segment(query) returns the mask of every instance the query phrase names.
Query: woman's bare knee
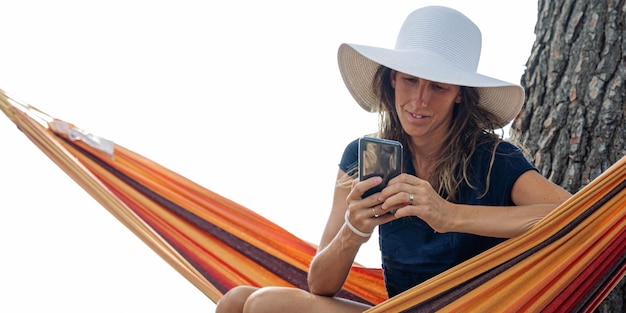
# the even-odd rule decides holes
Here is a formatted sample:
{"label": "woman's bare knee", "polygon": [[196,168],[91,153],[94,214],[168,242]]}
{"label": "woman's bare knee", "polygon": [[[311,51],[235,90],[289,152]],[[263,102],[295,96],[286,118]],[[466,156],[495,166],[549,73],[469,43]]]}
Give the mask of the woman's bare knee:
{"label": "woman's bare knee", "polygon": [[257,313],[264,312],[287,312],[299,306],[302,298],[306,296],[309,293],[301,289],[282,287],[264,287],[251,294],[246,302],[244,309],[244,312],[253,312]]}
{"label": "woman's bare knee", "polygon": [[233,288],[229,291],[218,301],[215,312],[218,313],[239,313],[243,312],[244,306],[246,302],[251,294],[258,290],[258,288],[247,286],[238,286]]}
{"label": "woman's bare knee", "polygon": [[297,312],[301,313],[314,312],[364,312],[369,306],[347,300],[330,297],[318,296],[301,289],[282,287],[266,287],[253,292],[248,298],[244,307],[244,313],[287,312]]}

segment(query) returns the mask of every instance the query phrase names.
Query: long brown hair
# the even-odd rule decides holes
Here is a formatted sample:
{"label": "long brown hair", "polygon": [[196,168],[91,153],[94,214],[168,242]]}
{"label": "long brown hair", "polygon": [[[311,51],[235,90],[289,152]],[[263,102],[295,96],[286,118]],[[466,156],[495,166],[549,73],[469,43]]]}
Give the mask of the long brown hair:
{"label": "long brown hair", "polygon": [[[448,200],[454,202],[456,198],[456,189],[464,182],[471,188],[475,187],[469,178],[468,168],[470,159],[478,146],[489,142],[493,143],[491,162],[492,165],[497,145],[502,141],[501,135],[496,134],[495,129],[500,128],[495,124],[496,119],[494,115],[478,106],[479,100],[479,92],[474,88],[461,86],[461,102],[455,105],[450,129],[444,141],[437,157],[430,177],[422,178],[429,181],[433,187],[437,191]],[[378,109],[379,115],[379,137],[387,139],[397,140],[407,147],[412,155],[409,135],[405,132],[400,123],[395,104],[395,94],[391,84],[391,69],[380,65],[372,82],[372,88],[380,100]],[[489,190],[489,181],[487,181],[483,196]]]}

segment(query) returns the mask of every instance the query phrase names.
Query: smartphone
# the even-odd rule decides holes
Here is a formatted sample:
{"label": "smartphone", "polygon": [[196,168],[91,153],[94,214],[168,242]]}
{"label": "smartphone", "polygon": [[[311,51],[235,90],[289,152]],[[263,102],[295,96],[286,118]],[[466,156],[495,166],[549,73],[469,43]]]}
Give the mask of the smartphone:
{"label": "smartphone", "polygon": [[374,176],[380,176],[383,180],[381,184],[370,189],[363,194],[361,198],[365,198],[384,189],[390,180],[401,173],[403,168],[403,147],[401,143],[397,141],[370,137],[360,137],[358,145],[358,175],[360,181],[367,179]]}

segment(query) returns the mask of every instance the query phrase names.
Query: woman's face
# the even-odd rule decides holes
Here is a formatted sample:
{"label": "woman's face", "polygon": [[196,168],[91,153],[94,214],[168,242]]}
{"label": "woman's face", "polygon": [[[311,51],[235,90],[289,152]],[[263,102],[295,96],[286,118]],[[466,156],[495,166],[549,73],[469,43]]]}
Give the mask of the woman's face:
{"label": "woman's face", "polygon": [[429,141],[442,142],[449,129],[453,113],[454,104],[461,102],[460,86],[435,82],[423,79],[396,71],[391,71],[391,84],[395,91],[395,105],[399,120],[405,132],[414,139],[420,139]]}

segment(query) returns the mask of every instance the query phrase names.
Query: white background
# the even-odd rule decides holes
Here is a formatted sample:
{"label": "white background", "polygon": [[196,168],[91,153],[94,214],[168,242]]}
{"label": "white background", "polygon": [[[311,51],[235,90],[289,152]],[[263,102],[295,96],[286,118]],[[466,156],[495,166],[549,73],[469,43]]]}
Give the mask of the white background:
{"label": "white background", "polygon": [[[330,207],[337,166],[346,143],[377,128],[376,116],[362,111],[346,90],[337,70],[336,53],[339,43],[346,42],[392,47],[400,25],[411,10],[430,4],[449,5],[467,14],[483,30],[483,52],[479,72],[512,82],[519,82],[534,39],[538,1],[390,1],[345,0],[304,2],[294,1],[143,1],[133,0],[85,1],[1,0],[0,4],[0,88],[22,101],[148,157],[214,191],[257,212],[309,242],[318,243]],[[0,312],[213,312],[214,304],[96,202],[29,141],[10,120],[0,117]],[[362,248],[357,260],[364,265],[379,267],[376,236]]]}

